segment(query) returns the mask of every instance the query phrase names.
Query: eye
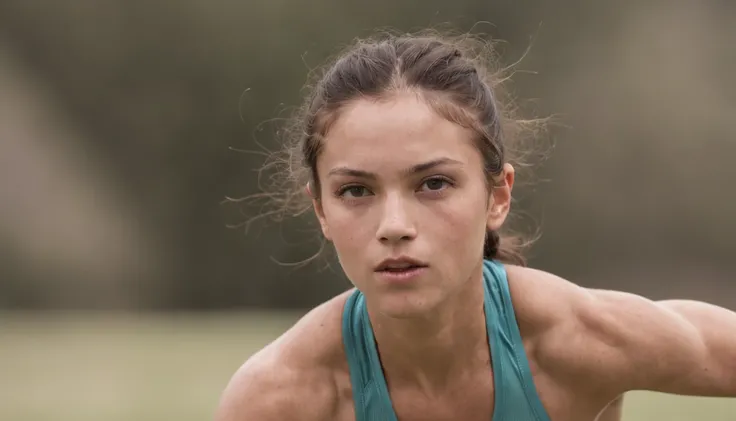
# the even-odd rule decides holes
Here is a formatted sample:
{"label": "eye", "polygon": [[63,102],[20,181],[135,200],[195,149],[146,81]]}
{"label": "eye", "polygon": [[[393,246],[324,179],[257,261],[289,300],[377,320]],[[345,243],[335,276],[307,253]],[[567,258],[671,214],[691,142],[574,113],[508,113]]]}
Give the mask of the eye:
{"label": "eye", "polygon": [[422,190],[433,192],[440,191],[447,187],[451,186],[452,184],[447,178],[443,177],[433,177],[423,181],[422,186]]}
{"label": "eye", "polygon": [[340,197],[349,198],[358,198],[367,196],[371,193],[366,187],[358,185],[349,185],[341,188],[337,191],[336,195]]}

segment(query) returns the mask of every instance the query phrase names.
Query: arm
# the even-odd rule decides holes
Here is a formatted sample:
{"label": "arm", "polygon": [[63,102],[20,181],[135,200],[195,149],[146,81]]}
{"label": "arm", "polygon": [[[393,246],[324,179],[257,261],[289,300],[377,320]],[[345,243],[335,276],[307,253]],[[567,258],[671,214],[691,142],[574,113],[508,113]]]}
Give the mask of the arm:
{"label": "arm", "polygon": [[589,363],[593,374],[605,382],[601,386],[617,396],[629,390],[650,390],[673,394],[736,397],[736,313],[708,304],[691,301],[672,301],[654,302],[632,294],[607,291],[592,291],[579,288],[571,295],[571,305],[579,335],[579,343],[592,359]]}
{"label": "arm", "polygon": [[261,356],[257,356],[244,364],[233,377],[223,393],[215,417],[215,421],[280,421],[284,420],[307,421],[333,420],[336,398],[329,376],[325,376],[315,371],[300,370],[291,368],[284,364],[266,362]]}
{"label": "arm", "polygon": [[679,300],[658,301],[657,305],[671,312],[686,323],[694,328],[694,338],[702,347],[702,357],[706,359],[701,365],[702,369],[693,373],[693,380],[691,384],[697,395],[699,389],[705,395],[716,395],[730,397],[736,397],[736,313],[720,307],[697,301]]}

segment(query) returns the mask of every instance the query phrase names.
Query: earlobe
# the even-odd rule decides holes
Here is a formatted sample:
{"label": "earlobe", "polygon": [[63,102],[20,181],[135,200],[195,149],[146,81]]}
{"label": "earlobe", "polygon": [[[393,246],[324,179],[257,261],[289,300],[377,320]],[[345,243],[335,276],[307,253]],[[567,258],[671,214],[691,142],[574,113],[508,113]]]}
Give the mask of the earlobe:
{"label": "earlobe", "polygon": [[505,208],[498,206],[492,206],[488,213],[487,226],[486,228],[491,231],[496,231],[500,229],[504,222],[506,217],[506,213],[504,210]]}

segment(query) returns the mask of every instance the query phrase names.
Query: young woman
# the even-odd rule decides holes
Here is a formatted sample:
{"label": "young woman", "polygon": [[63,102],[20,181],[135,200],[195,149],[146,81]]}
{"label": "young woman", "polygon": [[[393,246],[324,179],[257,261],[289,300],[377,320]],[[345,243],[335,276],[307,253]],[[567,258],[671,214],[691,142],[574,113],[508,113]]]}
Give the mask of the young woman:
{"label": "young woman", "polygon": [[[549,273],[525,267],[514,240],[501,233],[509,211],[515,176],[512,152],[528,121],[514,120],[500,99],[499,78],[491,74],[474,49],[465,49],[463,42],[434,36],[391,36],[358,42],[328,67],[309,97],[287,150],[289,178],[313,207],[326,240],[332,242],[344,272],[356,288],[317,306],[281,337],[250,358],[235,375],[224,392],[217,421],[432,420],[590,421],[596,419],[612,401],[611,417],[620,410],[619,396],[630,390],[650,390],[687,395],[736,396],[736,313],[692,300],[655,302],[628,293],[585,289]],[[288,207],[299,205],[291,189],[278,190],[274,199]]]}

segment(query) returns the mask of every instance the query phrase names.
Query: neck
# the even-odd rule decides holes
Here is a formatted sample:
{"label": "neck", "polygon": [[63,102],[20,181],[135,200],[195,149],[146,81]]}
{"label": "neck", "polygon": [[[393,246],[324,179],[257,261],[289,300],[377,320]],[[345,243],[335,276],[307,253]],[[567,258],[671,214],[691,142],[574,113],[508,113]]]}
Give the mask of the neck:
{"label": "neck", "polygon": [[484,298],[482,279],[482,268],[479,268],[460,290],[430,312],[419,317],[407,318],[392,318],[368,309],[386,379],[393,385],[409,383],[425,390],[439,390],[451,384],[450,380],[470,374],[480,365],[490,365],[490,356],[485,319],[483,308]]}

